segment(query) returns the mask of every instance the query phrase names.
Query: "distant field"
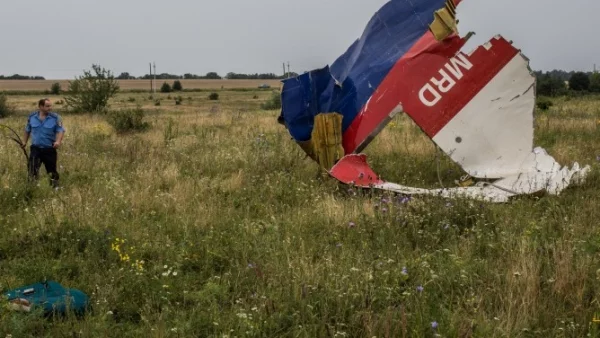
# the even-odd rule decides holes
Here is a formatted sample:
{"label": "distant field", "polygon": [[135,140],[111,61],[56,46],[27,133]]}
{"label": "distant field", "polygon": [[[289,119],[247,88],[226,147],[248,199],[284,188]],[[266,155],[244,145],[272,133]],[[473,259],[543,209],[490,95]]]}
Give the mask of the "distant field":
{"label": "distant field", "polygon": [[[239,88],[256,88],[262,84],[267,84],[274,88],[280,87],[280,80],[180,80],[184,89],[218,89],[222,88],[226,89]],[[56,82],[60,83],[62,88],[67,89],[69,80],[0,80],[0,91],[38,91],[49,90],[52,84]],[[150,90],[150,80],[118,80],[122,90],[145,89]],[[164,82],[171,84],[176,80],[162,80],[156,79],[157,89]]]}

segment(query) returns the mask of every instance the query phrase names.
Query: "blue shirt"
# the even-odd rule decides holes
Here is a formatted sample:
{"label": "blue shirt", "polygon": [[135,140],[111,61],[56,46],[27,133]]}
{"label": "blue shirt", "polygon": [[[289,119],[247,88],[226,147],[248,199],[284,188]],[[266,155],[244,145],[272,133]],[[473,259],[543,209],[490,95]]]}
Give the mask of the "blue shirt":
{"label": "blue shirt", "polygon": [[39,116],[39,112],[36,111],[30,114],[25,129],[26,132],[31,133],[32,141],[32,145],[43,148],[52,148],[54,143],[56,140],[56,134],[60,132],[65,132],[61,118],[57,113],[50,112],[42,122]]}

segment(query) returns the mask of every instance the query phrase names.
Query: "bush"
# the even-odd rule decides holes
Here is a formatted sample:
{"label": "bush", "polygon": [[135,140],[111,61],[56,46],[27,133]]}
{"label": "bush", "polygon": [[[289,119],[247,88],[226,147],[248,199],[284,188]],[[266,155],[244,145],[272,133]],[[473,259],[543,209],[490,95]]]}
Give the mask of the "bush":
{"label": "bush", "polygon": [[174,90],[172,91],[182,91],[183,89],[181,82],[179,80],[175,80],[177,81],[174,81],[172,89]]}
{"label": "bush", "polygon": [[268,100],[261,105],[262,110],[272,110],[281,109],[282,105],[281,101],[281,97],[280,93],[276,92],[274,92],[269,100]]}
{"label": "bush", "polygon": [[171,86],[167,83],[165,81],[161,87],[160,92],[164,93],[168,93],[172,91]]}
{"label": "bush", "polygon": [[95,74],[85,70],[84,75],[69,83],[69,92],[65,98],[67,104],[73,112],[105,112],[108,105],[108,101],[119,91],[119,86],[112,73],[97,65],[91,65]]}
{"label": "bush", "polygon": [[61,91],[61,87],[60,83],[56,82],[51,85],[50,93],[54,95],[59,95]]}
{"label": "bush", "polygon": [[4,95],[0,94],[0,118],[3,118],[13,114],[14,112],[14,107],[8,104],[7,99],[8,98]]}
{"label": "bush", "polygon": [[134,109],[128,109],[111,111],[108,115],[107,121],[118,133],[122,133],[134,131],[141,131],[145,130],[149,127],[148,123],[143,121],[145,114],[142,108],[138,107]]}
{"label": "bush", "polygon": [[181,96],[178,96],[175,100],[175,104],[178,105],[180,105],[182,103],[183,99]]}
{"label": "bush", "polygon": [[214,92],[210,94],[208,98],[210,99],[208,100],[219,100],[219,94]]}
{"label": "bush", "polygon": [[553,106],[553,102],[550,100],[546,98],[539,98],[536,103],[536,104],[539,109],[543,111],[547,111],[549,108]]}

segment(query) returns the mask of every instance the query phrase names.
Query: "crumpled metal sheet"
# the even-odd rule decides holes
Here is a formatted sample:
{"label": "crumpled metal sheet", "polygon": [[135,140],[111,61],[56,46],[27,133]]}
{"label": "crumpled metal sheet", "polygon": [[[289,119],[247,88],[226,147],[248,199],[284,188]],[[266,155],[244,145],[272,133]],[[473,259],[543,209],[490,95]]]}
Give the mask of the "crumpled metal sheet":
{"label": "crumpled metal sheet", "polygon": [[[347,154],[364,148],[366,144],[359,148],[375,126],[379,125],[379,121],[370,121],[369,116],[363,112],[374,93],[379,90],[382,82],[389,76],[391,69],[395,67],[399,59],[410,56],[412,47],[427,33],[435,11],[443,7],[446,0],[423,0],[419,1],[391,0],[372,16],[361,37],[357,40],[331,65],[283,81],[282,100],[282,116],[291,135],[298,142],[306,141],[310,139],[314,118],[319,113],[336,112],[343,115],[344,148]],[[364,126],[365,121],[369,126]]]}
{"label": "crumpled metal sheet", "polygon": [[[509,42],[499,35],[467,54],[461,51],[470,35],[464,38],[452,33],[439,42],[430,29],[436,11],[443,7],[445,1],[425,0],[415,5],[412,1],[392,0],[376,13],[361,38],[330,67],[326,67],[284,82],[282,97],[282,115],[292,136],[299,142],[309,141],[315,115],[336,112],[343,114],[343,145],[346,156],[330,169],[330,174],[344,183],[411,194],[424,194],[448,197],[461,196],[502,202],[515,195],[536,193],[543,190],[552,194],[558,194],[572,183],[581,182],[591,168],[580,168],[576,162],[572,168],[562,167],[542,148],[533,148],[533,115],[535,103],[535,78],[531,73],[527,59]],[[473,186],[444,189],[425,189],[408,187],[383,181],[369,168],[364,155],[358,155],[392,118],[397,112],[404,112],[453,160],[473,177],[486,180]]]}

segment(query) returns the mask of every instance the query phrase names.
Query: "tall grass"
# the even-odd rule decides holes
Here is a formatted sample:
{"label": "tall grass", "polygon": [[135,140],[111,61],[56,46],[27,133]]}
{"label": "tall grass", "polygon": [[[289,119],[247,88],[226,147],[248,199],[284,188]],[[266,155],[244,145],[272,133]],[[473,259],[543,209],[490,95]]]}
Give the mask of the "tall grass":
{"label": "tall grass", "polygon": [[[147,117],[153,127],[143,133],[119,135],[100,116],[64,116],[67,133],[58,156],[63,190],[53,191],[44,179],[34,186],[26,184],[26,172],[18,149],[6,142],[0,143],[0,291],[48,278],[89,293],[94,310],[84,318],[47,319],[0,310],[0,336],[11,336],[295,337],[467,337],[595,336],[600,329],[591,321],[598,308],[600,231],[597,227],[600,177],[595,172],[582,187],[568,189],[561,196],[523,197],[502,205],[421,197],[406,198],[373,191],[354,190],[323,177],[276,121],[278,112],[261,110],[253,96],[270,94],[259,92],[221,92],[219,103],[211,102],[200,92],[186,106],[164,105]],[[577,160],[598,169],[596,157],[600,152],[597,101],[558,100],[536,120],[536,144],[544,146],[564,164]],[[366,149],[375,171],[396,182],[427,187],[438,187],[434,145],[403,115]],[[442,157],[441,166],[445,185],[460,177],[460,169]],[[24,117],[12,116],[5,122],[19,129]],[[128,107],[127,96],[117,98],[114,106]],[[136,101],[155,108],[143,93]]]}

